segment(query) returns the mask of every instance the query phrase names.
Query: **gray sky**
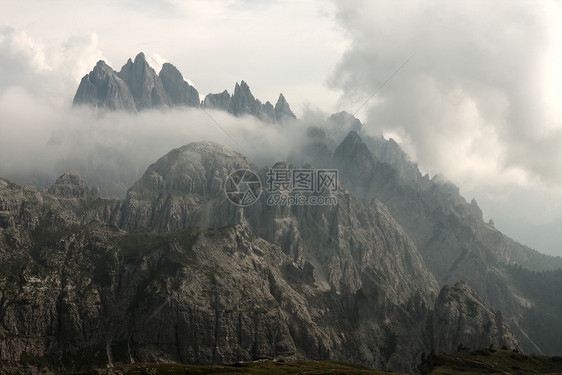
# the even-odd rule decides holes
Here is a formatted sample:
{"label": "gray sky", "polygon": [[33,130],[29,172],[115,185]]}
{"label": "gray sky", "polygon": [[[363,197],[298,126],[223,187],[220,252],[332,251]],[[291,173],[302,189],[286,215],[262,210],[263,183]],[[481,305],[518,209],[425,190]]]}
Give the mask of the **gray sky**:
{"label": "gray sky", "polygon": [[[128,58],[145,51],[152,66],[170,61],[204,94],[233,89],[235,81],[246,80],[257,98],[274,102],[282,91],[298,116],[311,109],[328,113],[344,110],[354,113],[400,65],[413,56],[397,75],[356,115],[368,124],[367,132],[395,137],[427,173],[442,173],[458,185],[467,199],[476,198],[488,218],[494,218],[498,227],[517,239],[532,241],[532,234],[520,228],[547,223],[562,216],[562,3],[558,1],[445,1],[226,1],[121,1],[3,1],[0,23],[0,149],[4,167],[12,162],[7,157],[27,158],[29,149],[39,150],[53,130],[41,123],[65,123],[67,128],[73,126],[53,113],[69,107],[80,78],[102,58],[118,71]],[[562,249],[542,244],[542,250],[562,255]],[[7,151],[24,143],[19,155],[9,157]]]}
{"label": "gray sky", "polygon": [[335,5],[321,1],[148,1],[25,1],[3,3],[0,24],[17,29],[11,39],[12,48],[32,55],[38,68],[60,70],[71,75],[74,81],[60,94],[72,97],[77,81],[93,67],[98,59],[103,59],[117,70],[140,51],[145,52],[151,65],[165,61],[172,62],[203,94],[228,90],[232,93],[236,81],[247,80],[255,96],[264,101],[274,101],[282,91],[298,113],[307,105],[320,107],[327,111],[331,110],[340,93],[326,89],[326,79],[344,51],[347,41],[334,19]]}

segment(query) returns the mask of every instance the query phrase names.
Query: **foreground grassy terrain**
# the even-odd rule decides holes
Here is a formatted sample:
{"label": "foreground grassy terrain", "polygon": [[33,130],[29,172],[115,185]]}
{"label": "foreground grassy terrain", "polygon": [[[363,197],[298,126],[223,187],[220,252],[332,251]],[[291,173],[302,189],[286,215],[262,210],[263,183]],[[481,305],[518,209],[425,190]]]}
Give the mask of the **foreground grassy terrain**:
{"label": "foreground grassy terrain", "polygon": [[135,364],[119,366],[107,369],[101,369],[77,373],[73,375],[106,375],[121,374],[126,375],[171,374],[177,375],[184,374],[198,374],[203,375],[210,374],[214,375],[231,374],[261,374],[265,375],[302,374],[341,374],[358,375],[362,374],[369,375],[397,374],[398,373],[381,372],[359,365],[351,363],[332,361],[290,361],[286,362],[266,361],[258,361],[254,362],[247,362],[221,366],[199,366],[172,364]]}
{"label": "foreground grassy terrain", "polygon": [[461,374],[465,375],[472,374],[508,374],[513,375],[536,374],[562,374],[562,357],[552,357],[534,354],[530,355],[503,350],[490,349],[480,350],[470,350],[466,349],[455,353],[438,355],[430,355],[419,367],[423,375],[454,375]]}
{"label": "foreground grassy terrain", "polygon": [[[126,375],[171,374],[175,375],[186,374],[212,375],[233,374],[261,374],[265,375],[304,374],[342,374],[389,375],[398,373],[382,372],[352,363],[332,361],[266,361],[247,362],[218,366],[201,366],[174,364],[131,364],[70,374],[74,375]],[[511,351],[494,349],[474,350],[465,349],[452,354],[432,355],[428,356],[420,366],[421,374],[426,375],[464,375],[497,374],[523,375],[528,374],[562,374],[562,357],[552,357],[540,355],[527,355]]]}

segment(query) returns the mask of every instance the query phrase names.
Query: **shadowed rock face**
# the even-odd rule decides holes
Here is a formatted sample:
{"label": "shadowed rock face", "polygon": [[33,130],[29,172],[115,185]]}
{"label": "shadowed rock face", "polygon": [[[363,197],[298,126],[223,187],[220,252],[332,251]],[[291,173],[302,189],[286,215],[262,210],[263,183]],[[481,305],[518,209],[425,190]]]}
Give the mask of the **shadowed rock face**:
{"label": "shadowed rock face", "polygon": [[481,348],[489,346],[514,348],[518,348],[518,341],[508,328],[508,324],[499,310],[495,312],[487,308],[482,300],[473,289],[463,282],[459,282],[453,287],[445,286],[441,291],[437,300],[429,322],[432,335],[432,348],[439,353],[445,353],[454,351],[459,342],[473,348]]}
{"label": "shadowed rock face", "polygon": [[[445,334],[446,338],[440,345],[477,344],[470,335],[450,333],[455,322],[440,323],[454,307],[474,332],[474,340],[508,340],[510,333],[499,317],[489,334],[478,325],[489,321],[490,311],[481,303],[469,303],[477,298],[468,288],[442,292],[434,313],[431,307],[439,289],[413,243],[380,202],[363,205],[343,187],[335,193],[336,206],[267,206],[265,194],[252,206],[240,208],[228,203],[223,191],[225,177],[237,168],[253,168],[244,157],[223,146],[201,141],[172,151],[154,163],[130,190],[125,200],[101,198],[87,189],[77,174],[62,175],[48,191],[39,192],[0,180],[0,220],[0,257],[0,368],[36,374],[43,363],[51,366],[47,373],[84,369],[119,363],[169,361],[204,364],[229,362],[269,357],[351,360],[379,368],[409,371],[415,368],[423,350],[428,352],[435,338]],[[454,306],[447,304],[449,294],[461,302]],[[471,313],[482,319],[470,322]]]}
{"label": "shadowed rock face", "polygon": [[198,107],[200,104],[199,92],[185,81],[182,75],[176,67],[169,63],[164,63],[160,72],[159,77],[162,82],[164,89],[167,93],[170,100],[170,105],[179,106],[185,106]]}
{"label": "shadowed rock face", "polygon": [[291,111],[290,107],[282,93],[280,95],[274,109],[275,113],[275,117],[277,121],[283,121],[289,119],[296,119],[296,117],[292,111]]}
{"label": "shadowed rock face", "polygon": [[162,106],[170,104],[170,100],[160,79],[146,61],[145,55],[141,52],[136,57],[133,63],[130,58],[118,74],[118,75],[128,86],[135,101],[136,106],[138,110],[149,108]]}
{"label": "shadowed rock face", "polygon": [[99,61],[92,71],[83,77],[78,88],[73,101],[73,105],[91,105],[101,108],[107,108],[111,110],[117,110],[136,111],[137,108],[133,97],[126,83],[103,61]]}

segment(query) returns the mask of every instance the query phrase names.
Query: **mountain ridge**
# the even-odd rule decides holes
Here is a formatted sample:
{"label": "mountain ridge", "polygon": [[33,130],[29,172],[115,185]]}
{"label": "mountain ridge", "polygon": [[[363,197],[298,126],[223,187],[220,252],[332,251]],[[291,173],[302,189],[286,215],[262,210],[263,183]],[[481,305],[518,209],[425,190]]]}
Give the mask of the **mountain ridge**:
{"label": "mountain ridge", "polygon": [[163,64],[158,75],[148,63],[143,52],[140,52],[133,61],[130,57],[118,73],[101,60],[99,61],[91,72],[83,77],[73,99],[73,106],[88,105],[99,109],[120,110],[135,112],[155,108],[182,107],[198,107],[223,110],[238,117],[246,115],[250,115],[267,122],[276,123],[297,119],[284,97],[281,93],[274,107],[268,100],[264,105],[254,97],[245,81],[235,84],[234,92],[232,96],[225,90],[219,94],[209,94],[201,102],[197,89],[189,84],[178,69],[172,64],[167,62]]}

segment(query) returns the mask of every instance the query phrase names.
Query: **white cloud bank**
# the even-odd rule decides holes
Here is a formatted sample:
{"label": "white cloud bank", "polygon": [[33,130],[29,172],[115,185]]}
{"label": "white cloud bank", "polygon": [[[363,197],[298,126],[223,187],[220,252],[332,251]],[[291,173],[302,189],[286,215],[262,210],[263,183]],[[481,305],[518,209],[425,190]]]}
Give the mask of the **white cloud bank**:
{"label": "white cloud bank", "polygon": [[[370,102],[363,114],[370,132],[397,135],[405,147],[425,171],[444,174],[455,182],[468,197],[475,196],[488,217],[492,216],[500,228],[516,238],[523,239],[521,228],[529,228],[534,224],[541,224],[562,216],[562,3],[554,0],[537,1],[521,0],[516,1],[448,0],[426,1],[417,0],[365,1],[336,1],[337,11],[336,19],[350,40],[350,44],[330,79],[331,86],[344,90],[346,100],[364,101],[413,53],[413,58]],[[553,242],[548,251],[562,255],[562,247]]]}
{"label": "white cloud bank", "polygon": [[553,1],[536,2],[532,1],[379,1],[339,2],[337,19],[352,40],[351,46],[345,53],[331,79],[332,86],[343,88],[349,96],[360,98],[369,95],[411,54],[415,54],[411,60],[372,102],[367,113],[367,121],[372,131],[396,133],[406,142],[422,166],[431,171],[443,173],[466,187],[505,184],[562,184],[562,39],[561,4]]}

